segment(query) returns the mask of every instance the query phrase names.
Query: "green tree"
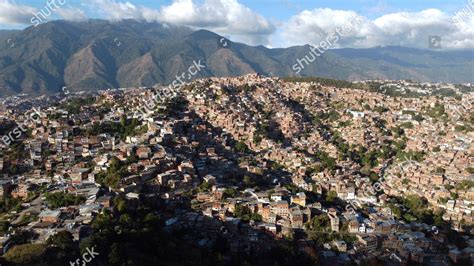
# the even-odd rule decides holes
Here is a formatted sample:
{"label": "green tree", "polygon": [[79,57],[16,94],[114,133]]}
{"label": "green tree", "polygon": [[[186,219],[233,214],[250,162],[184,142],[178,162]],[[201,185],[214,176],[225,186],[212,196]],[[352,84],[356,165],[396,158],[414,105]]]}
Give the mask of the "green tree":
{"label": "green tree", "polygon": [[235,216],[243,220],[244,221],[249,221],[252,217],[252,213],[250,209],[246,206],[240,205],[236,205],[234,213]]}
{"label": "green tree", "polygon": [[223,197],[226,198],[232,198],[236,197],[237,193],[237,192],[238,191],[233,188],[226,188],[223,193]]}
{"label": "green tree", "polygon": [[205,192],[210,191],[211,187],[212,189],[213,183],[205,181],[204,182],[200,184],[198,190],[201,192]]}
{"label": "green tree", "polygon": [[45,195],[47,203],[50,208],[55,209],[61,207],[65,207],[73,205],[78,205],[83,203],[86,199],[82,196],[78,196],[71,194],[63,192],[57,192],[53,193],[46,193]]}
{"label": "green tree", "polygon": [[126,213],[121,215],[119,220],[121,224],[126,225],[130,225],[132,222],[131,216]]}
{"label": "green tree", "polygon": [[10,222],[8,221],[2,221],[4,220],[0,221],[0,234],[5,234],[8,230],[10,226]]}
{"label": "green tree", "polygon": [[57,233],[48,238],[46,242],[47,245],[57,247],[63,250],[71,249],[75,249],[74,239],[72,235],[69,231],[64,230]]}
{"label": "green tree", "polygon": [[393,215],[398,218],[401,218],[403,213],[402,212],[401,208],[400,208],[397,206],[393,204],[389,204],[389,208],[391,209]]}
{"label": "green tree", "polygon": [[246,176],[248,175],[244,176],[243,181],[243,182],[246,187],[254,187],[256,184],[256,182],[254,178],[250,176]]}
{"label": "green tree", "polygon": [[260,214],[256,213],[252,213],[250,219],[255,221],[257,222],[261,222],[262,220],[262,216]]}
{"label": "green tree", "polygon": [[242,141],[240,141],[235,145],[235,149],[239,152],[244,153],[249,153],[250,151],[250,150],[246,144]]}
{"label": "green tree", "polygon": [[452,199],[456,200],[457,198],[458,200],[459,195],[455,192],[451,192],[450,194]]}
{"label": "green tree", "polygon": [[337,192],[332,190],[328,192],[326,196],[326,201],[330,203],[333,203],[337,198]]}
{"label": "green tree", "polygon": [[48,265],[44,258],[46,250],[46,246],[42,244],[24,244],[22,245],[18,245],[11,248],[4,256],[7,261],[16,265]]}
{"label": "green tree", "polygon": [[328,216],[324,214],[321,214],[314,217],[313,217],[309,223],[309,228],[315,231],[327,231],[328,227],[329,229],[330,220]]}
{"label": "green tree", "polygon": [[113,243],[110,248],[110,251],[108,255],[108,260],[110,264],[115,265],[116,265],[123,261],[122,255],[121,255],[122,253],[120,249],[120,247],[117,243]]}

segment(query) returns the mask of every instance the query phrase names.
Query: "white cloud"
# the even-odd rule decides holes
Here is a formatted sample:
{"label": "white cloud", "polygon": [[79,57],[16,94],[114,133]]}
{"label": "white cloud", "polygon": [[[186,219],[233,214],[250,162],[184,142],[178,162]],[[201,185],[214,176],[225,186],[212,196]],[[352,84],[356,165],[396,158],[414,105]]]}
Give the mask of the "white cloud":
{"label": "white cloud", "polygon": [[[390,45],[423,48],[428,48],[428,36],[434,35],[441,36],[442,40],[442,47],[449,49],[459,49],[474,48],[474,20],[472,16],[468,19],[455,24],[452,20],[452,16],[437,9],[428,9],[418,12],[402,12],[387,14],[373,20],[363,17],[363,22],[358,26],[349,34],[345,36],[338,42],[337,47],[342,47],[365,48],[377,46],[385,46]],[[284,40],[283,46],[310,44],[318,43],[328,35],[334,32],[336,26],[340,26],[345,23],[357,13],[350,11],[334,10],[325,8],[302,12],[293,17],[287,22],[282,25],[281,39]]]}
{"label": "white cloud", "polygon": [[0,0],[0,24],[26,24],[30,23],[30,20],[33,15],[32,14],[37,10],[34,8],[29,6],[17,4],[14,2],[7,0]]}
{"label": "white cloud", "polygon": [[[67,20],[84,20],[91,14],[112,20],[133,19],[166,23],[187,26],[196,29],[204,28],[225,36],[229,36],[232,40],[254,45],[265,45],[269,47],[286,47],[294,45],[317,44],[356,15],[355,11],[336,10],[327,8],[320,8],[312,10],[305,10],[292,17],[287,21],[274,23],[242,4],[237,0],[174,0],[169,4],[156,9],[141,5],[137,5],[125,0],[80,0],[84,3],[88,3],[86,12],[80,9],[69,7],[62,7],[57,10],[58,15]],[[467,5],[464,9],[460,9],[461,14],[457,17],[436,9],[429,9],[418,12],[393,12],[371,19],[358,15],[362,21],[353,31],[339,39],[334,47],[341,47],[364,48],[390,45],[423,48],[428,48],[428,35],[441,35],[443,48],[452,49],[474,49],[474,15]],[[0,0],[0,24],[9,25],[17,24],[22,25],[28,25],[33,14],[39,10],[30,6],[18,4],[12,0]]]}
{"label": "white cloud", "polygon": [[196,28],[204,28],[225,35],[230,35],[234,40],[246,42],[252,44],[268,44],[268,38],[275,30],[275,26],[262,16],[256,13],[249,8],[241,4],[236,0],[206,0],[201,3],[196,3],[192,0],[175,0],[169,5],[162,6],[160,9],[154,9],[143,6],[135,5],[129,2],[119,2],[115,0],[88,0],[96,6],[99,7],[104,15],[108,18],[117,20],[130,18],[149,21],[156,21],[186,26]]}
{"label": "white cloud", "polygon": [[57,8],[57,12],[63,19],[73,21],[80,21],[87,20],[88,18],[84,11],[80,9],[73,7],[62,7],[58,9]]}

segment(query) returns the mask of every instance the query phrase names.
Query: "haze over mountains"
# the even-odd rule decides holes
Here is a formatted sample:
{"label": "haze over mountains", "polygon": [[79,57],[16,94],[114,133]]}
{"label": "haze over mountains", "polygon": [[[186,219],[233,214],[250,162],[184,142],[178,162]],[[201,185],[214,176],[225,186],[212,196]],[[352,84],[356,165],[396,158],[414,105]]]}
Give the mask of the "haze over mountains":
{"label": "haze over mountains", "polygon": [[[192,78],[216,76],[235,76],[257,72],[268,75],[283,76],[295,76],[292,66],[296,64],[298,58],[302,58],[310,52],[309,46],[292,47],[283,49],[271,49],[261,46],[252,46],[228,41],[224,48],[220,35],[204,30],[195,31],[188,28],[156,23],[139,22],[134,20],[125,20],[118,22],[111,22],[104,20],[91,20],[83,22],[54,21],[20,31],[0,31],[0,96],[12,95],[20,93],[39,94],[60,92],[63,86],[67,86],[69,90],[94,90],[108,88],[139,86],[151,86],[157,84],[169,84],[196,62],[200,61],[205,67]],[[455,83],[474,82],[474,51],[447,51],[423,50],[399,47],[377,47],[368,49],[340,49],[328,51],[299,73],[303,76],[317,76],[348,80],[377,79],[410,79],[420,81],[450,82]]]}

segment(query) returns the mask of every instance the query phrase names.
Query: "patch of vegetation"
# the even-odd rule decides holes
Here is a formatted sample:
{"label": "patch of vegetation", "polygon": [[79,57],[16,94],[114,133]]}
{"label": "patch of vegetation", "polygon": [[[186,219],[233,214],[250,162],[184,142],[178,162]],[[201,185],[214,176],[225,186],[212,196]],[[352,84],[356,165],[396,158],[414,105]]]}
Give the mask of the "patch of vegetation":
{"label": "patch of vegetation", "polygon": [[95,136],[101,134],[107,133],[117,137],[123,140],[128,136],[133,136],[145,133],[148,131],[147,125],[141,125],[141,122],[135,118],[131,119],[127,119],[126,116],[122,116],[119,122],[109,122],[97,123],[93,124],[91,128],[88,128],[86,134],[90,136]]}
{"label": "patch of vegetation", "polygon": [[413,123],[409,122],[405,122],[401,124],[400,127],[403,128],[409,129],[413,129],[414,125],[413,127]]}
{"label": "patch of vegetation", "polygon": [[0,220],[0,235],[5,235],[7,233],[10,226],[10,222],[5,220]]}
{"label": "patch of vegetation", "polygon": [[21,235],[24,239],[20,243],[16,243],[4,256],[5,260],[8,262],[7,265],[38,265],[42,266],[53,265],[68,265],[70,261],[80,257],[79,248],[75,243],[72,234],[67,231],[61,231],[49,237],[44,244],[35,244],[25,243],[27,242],[25,237],[30,237],[22,233]]}
{"label": "patch of vegetation", "polygon": [[7,261],[14,264],[19,265],[48,265],[43,259],[46,253],[46,246],[42,244],[25,244],[21,245],[15,246],[8,251],[4,256]]}
{"label": "patch of vegetation", "polygon": [[235,149],[239,152],[244,153],[249,153],[250,151],[250,150],[246,144],[242,141],[240,141],[235,145]]}
{"label": "patch of vegetation", "polygon": [[127,169],[128,165],[124,163],[123,163],[116,157],[112,157],[110,160],[110,166],[107,170],[106,172],[100,172],[95,176],[96,182],[104,186],[115,188],[119,187],[120,181],[121,179],[129,175],[130,174]]}
{"label": "patch of vegetation", "polygon": [[329,217],[325,214],[321,214],[314,217],[304,226],[307,226],[305,227],[314,231],[329,231],[330,221]]}
{"label": "patch of vegetation", "polygon": [[407,151],[409,152],[403,151],[398,151],[396,155],[397,160],[400,162],[411,160],[418,162],[422,162],[424,159],[426,155],[426,153],[422,151]]}
{"label": "patch of vegetation", "polygon": [[21,209],[21,205],[22,201],[20,199],[16,198],[12,198],[12,197],[8,195],[8,196],[1,198],[0,199],[0,213],[4,213],[12,211],[20,211]]}
{"label": "patch of vegetation", "polygon": [[84,106],[88,106],[93,104],[94,102],[95,104],[95,98],[93,97],[89,97],[85,98],[75,98],[68,101],[64,103],[59,105],[59,108],[66,110],[69,114],[78,114],[81,112],[81,108]]}
{"label": "patch of vegetation", "polygon": [[[414,195],[409,195],[403,198],[399,199],[394,198],[395,202],[403,206],[403,211],[397,211],[397,217],[403,217],[406,221],[411,222],[416,220],[431,225],[442,226],[446,225],[442,218],[443,212],[434,212],[430,207],[426,199],[413,194]],[[393,212],[394,209],[391,208]]]}
{"label": "patch of vegetation", "polygon": [[65,207],[75,205],[79,205],[85,202],[86,198],[82,196],[78,196],[68,193],[60,192],[57,192],[53,193],[46,193],[45,195],[48,206],[52,209],[56,209],[60,207]]}
{"label": "patch of vegetation", "polygon": [[440,118],[444,116],[446,116],[445,110],[445,106],[444,105],[437,102],[433,107],[428,109],[426,112],[427,115],[433,118]]}
{"label": "patch of vegetation", "polygon": [[333,190],[332,190],[328,192],[325,199],[326,199],[327,202],[332,203],[337,199],[337,192]]}
{"label": "patch of vegetation", "polygon": [[474,187],[474,181],[468,180],[463,180],[463,181],[455,185],[456,190],[460,190],[467,191],[473,187]]}
{"label": "patch of vegetation", "polygon": [[354,83],[342,80],[331,79],[327,78],[317,77],[286,77],[282,79],[287,82],[291,82],[295,83],[300,82],[307,82],[307,83],[311,82],[318,83],[324,86],[329,86],[339,88],[354,88],[358,87]]}
{"label": "patch of vegetation", "polygon": [[238,192],[236,189],[232,188],[226,188],[223,193],[223,198],[233,198],[237,196]]}
{"label": "patch of vegetation", "polygon": [[247,222],[251,220],[258,221],[262,221],[262,216],[256,213],[252,213],[250,209],[246,206],[240,205],[241,204],[237,205],[236,205],[234,213],[234,215],[242,220],[242,221]]}

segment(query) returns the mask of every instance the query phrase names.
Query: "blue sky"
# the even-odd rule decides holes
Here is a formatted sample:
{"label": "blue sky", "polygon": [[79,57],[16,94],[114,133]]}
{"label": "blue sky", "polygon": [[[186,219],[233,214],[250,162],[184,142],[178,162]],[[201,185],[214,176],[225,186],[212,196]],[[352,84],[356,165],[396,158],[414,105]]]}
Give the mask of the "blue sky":
{"label": "blue sky", "polygon": [[[233,40],[255,45],[264,45],[270,47],[288,47],[286,46],[317,43],[333,32],[336,28],[344,25],[355,16],[362,18],[362,24],[353,25],[353,30],[333,47],[368,47],[380,45],[398,45],[422,48],[426,46],[426,38],[430,35],[443,36],[447,48],[454,49],[474,48],[474,21],[472,14],[474,10],[474,0],[312,0],[0,0],[0,29],[21,29],[32,25],[31,18],[34,14],[45,10],[47,2],[66,2],[42,23],[56,19],[81,20],[89,18],[100,18],[114,20],[128,18],[174,24],[196,28],[204,28],[229,37]],[[453,17],[463,10],[467,11],[459,22],[453,23]]]}
{"label": "blue sky", "polygon": [[466,1],[460,0],[394,0],[390,1],[378,0],[299,0],[246,0],[241,2],[251,7],[267,17],[275,17],[279,19],[286,19],[298,12],[300,12],[305,9],[326,8],[348,10],[353,10],[357,11],[363,15],[371,18],[392,12],[399,11],[419,11],[430,8],[436,8],[449,12],[453,12],[466,4]]}
{"label": "blue sky", "polygon": [[[323,0],[241,0],[239,2],[268,18],[273,18],[281,20],[285,20],[297,13],[306,9],[309,10],[317,8],[326,8],[348,10],[354,10],[366,16],[371,18],[388,13],[398,11],[420,11],[425,9],[434,8],[442,10],[452,14],[468,4],[466,0]],[[129,2],[133,4],[146,6],[159,9],[162,5],[169,5],[173,0],[129,0],[121,2]],[[49,0],[13,0],[12,2],[40,8]],[[88,2],[79,0],[66,0],[66,5],[81,7],[81,2]],[[97,12],[90,10],[86,13],[93,17],[101,17]],[[198,3],[203,1],[194,1]]]}

